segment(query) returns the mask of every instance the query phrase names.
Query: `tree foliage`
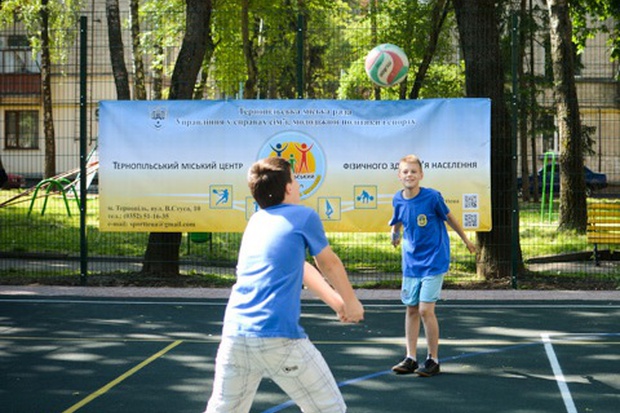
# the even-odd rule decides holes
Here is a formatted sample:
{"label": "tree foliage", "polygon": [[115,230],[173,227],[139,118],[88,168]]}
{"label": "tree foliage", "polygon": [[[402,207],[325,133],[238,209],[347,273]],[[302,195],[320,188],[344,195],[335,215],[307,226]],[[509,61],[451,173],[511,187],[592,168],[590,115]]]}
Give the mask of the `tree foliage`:
{"label": "tree foliage", "polygon": [[[66,59],[71,48],[69,46],[74,43],[78,33],[75,29],[78,25],[79,15],[84,5],[84,0],[50,0],[47,5],[50,33],[49,37],[50,57],[53,63],[63,63]],[[41,10],[44,4],[39,0],[2,0],[0,10],[0,27],[8,27],[14,24],[23,24],[28,34],[30,46],[35,54],[41,51]]]}
{"label": "tree foliage", "polygon": [[573,40],[577,47],[577,53],[582,52],[587,40],[593,38],[596,34],[601,32],[608,34],[608,44],[611,49],[611,58],[614,60],[620,60],[620,0],[572,0],[569,2],[570,10],[570,15],[573,26]]}
{"label": "tree foliage", "polygon": [[[492,97],[494,103],[493,148],[493,180],[494,226],[501,230],[480,236],[482,247],[496,245],[498,250],[486,250],[482,262],[490,264],[485,274],[506,274],[506,250],[512,230],[509,213],[511,205],[503,204],[514,178],[504,169],[510,162],[503,86],[506,80],[501,61],[507,59],[495,45],[502,33],[500,17],[505,15],[507,3],[490,0],[455,0],[460,16],[457,33],[457,20],[447,0],[201,0],[131,0],[139,6],[139,22],[130,21],[125,10],[124,28],[134,27],[134,53],[145,61],[144,70],[152,76],[152,98],[200,98],[215,99],[233,97],[283,99],[299,98],[386,99],[460,97],[466,95]],[[574,30],[574,41],[579,50],[592,35],[600,31],[609,32],[613,58],[620,58],[619,33],[620,11],[619,0],[570,0]],[[393,43],[405,49],[411,64],[409,78],[400,86],[378,89],[367,79],[363,64],[366,53],[379,43]],[[85,0],[49,0],[50,46],[53,62],[61,62],[75,38],[78,14]],[[41,50],[41,0],[3,0],[0,9],[0,25],[20,24],[27,28],[34,52]],[[193,36],[186,31],[207,21],[209,26],[199,28],[203,41],[181,44]],[[207,14],[204,5],[208,4],[209,18],[191,25],[191,6]],[[413,93],[414,78],[420,79],[422,86]],[[164,90],[164,79],[170,79],[170,89]],[[466,41],[469,62],[462,54]],[[478,12],[479,21],[465,13]],[[178,236],[172,242],[178,254]],[[192,55],[198,44],[201,56]]]}
{"label": "tree foliage", "polygon": [[81,0],[52,1],[46,0],[5,0],[0,5],[0,26],[5,27],[12,25],[24,25],[33,55],[41,54],[40,65],[43,108],[43,121],[45,154],[44,177],[53,177],[56,173],[56,151],[55,130],[53,116],[53,102],[51,82],[51,69],[52,63],[65,63],[71,46],[77,36],[78,31],[73,29],[77,26],[79,15],[83,5]]}
{"label": "tree foliage", "polygon": [[164,79],[171,76],[174,64],[167,59],[169,50],[176,47],[181,41],[185,24],[184,0],[146,0],[140,4],[138,12],[140,23],[139,41],[142,52],[146,57],[147,63],[146,71],[152,74],[151,99],[164,99],[169,91],[164,90]]}

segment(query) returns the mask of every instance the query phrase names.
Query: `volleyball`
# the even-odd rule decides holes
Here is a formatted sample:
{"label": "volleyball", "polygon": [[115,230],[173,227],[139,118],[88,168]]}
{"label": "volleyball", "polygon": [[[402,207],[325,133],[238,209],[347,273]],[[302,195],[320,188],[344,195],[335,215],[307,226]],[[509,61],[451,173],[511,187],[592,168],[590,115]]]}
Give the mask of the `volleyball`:
{"label": "volleyball", "polygon": [[409,67],[409,61],[404,51],[399,47],[392,44],[386,43],[377,46],[370,51],[365,59],[365,71],[372,82],[379,86],[384,87],[392,86],[401,82],[406,78]]}

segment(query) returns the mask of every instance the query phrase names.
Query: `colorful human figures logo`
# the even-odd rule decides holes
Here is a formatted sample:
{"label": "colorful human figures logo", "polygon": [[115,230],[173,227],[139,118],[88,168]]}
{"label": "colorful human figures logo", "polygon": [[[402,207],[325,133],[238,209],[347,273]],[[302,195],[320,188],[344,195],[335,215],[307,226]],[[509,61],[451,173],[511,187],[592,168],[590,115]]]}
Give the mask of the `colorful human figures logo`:
{"label": "colorful human figures logo", "polygon": [[316,192],[325,179],[325,170],[326,170],[324,153],[316,141],[308,135],[295,131],[286,131],[275,135],[269,139],[261,149],[258,156],[259,158],[272,157],[280,157],[286,159],[290,162],[293,173],[300,184],[301,190],[301,200],[306,199]]}

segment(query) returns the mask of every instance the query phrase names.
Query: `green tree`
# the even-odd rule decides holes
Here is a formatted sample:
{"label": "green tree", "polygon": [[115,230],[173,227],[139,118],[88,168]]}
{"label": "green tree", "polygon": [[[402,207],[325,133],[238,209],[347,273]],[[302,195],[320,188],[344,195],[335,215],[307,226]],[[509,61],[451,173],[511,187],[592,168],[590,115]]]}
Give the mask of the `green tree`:
{"label": "green tree", "polygon": [[82,7],[82,0],[66,0],[62,1],[46,0],[3,0],[0,6],[0,26],[5,27],[12,25],[23,24],[28,34],[29,42],[34,54],[41,53],[41,74],[45,146],[45,154],[44,177],[51,177],[56,175],[56,152],[55,131],[53,117],[53,99],[51,85],[51,64],[65,62],[67,58],[68,45],[74,41],[76,33],[74,29],[77,24],[79,13]]}
{"label": "green tree", "polygon": [[[186,23],[183,41],[173,71],[168,99],[171,100],[192,99],[197,81],[208,45],[208,38],[210,31],[212,12],[212,5],[211,0],[186,0],[185,19]],[[142,274],[154,274],[175,276],[179,274],[179,250],[182,239],[182,233],[150,233],[142,270]]]}
{"label": "green tree", "polygon": [[578,53],[582,51],[585,46],[586,40],[593,37],[595,34],[600,32],[609,34],[608,43],[611,49],[611,58],[616,61],[620,60],[620,0],[571,0],[569,4],[569,10],[573,26],[573,39],[576,45]]}
{"label": "green tree", "polygon": [[550,18],[551,54],[553,65],[554,92],[556,107],[556,113],[560,143],[559,166],[561,186],[560,195],[559,228],[566,230],[576,230],[580,232],[585,232],[587,223],[586,192],[585,178],[583,173],[584,161],[584,138],[582,131],[575,79],[575,50],[572,41],[572,27],[567,0],[547,0]]}
{"label": "green tree", "polygon": [[[150,65],[146,70],[150,71],[153,80],[152,82],[151,99],[156,100],[164,99],[167,95],[167,90],[164,90],[164,79],[171,75],[173,67],[166,66],[166,51],[177,47],[182,38],[185,25],[185,17],[184,10],[185,4],[183,0],[147,0],[140,4],[138,18],[140,22],[139,41],[142,51],[148,58]],[[207,41],[211,40],[210,34]]]}
{"label": "green tree", "polygon": [[[142,52],[152,52],[155,72],[163,75],[165,69],[163,65],[163,49],[174,44],[171,39],[176,39],[180,33],[184,33],[183,39],[172,74],[168,96],[169,100],[192,99],[195,95],[195,86],[207,51],[212,43],[211,32],[212,0],[187,0],[182,20],[170,17],[181,15],[178,9],[180,2],[155,0],[146,3],[147,13],[140,10],[136,2],[132,2],[130,16],[134,70],[142,73],[136,75],[136,99],[147,99],[144,83],[144,70]],[[179,274],[179,250],[182,237],[182,233],[150,233],[143,261],[142,273],[175,276]],[[131,98],[129,79],[124,59],[124,47],[121,34],[122,25],[118,0],[107,0],[106,7],[109,47],[118,100]],[[157,28],[145,34],[140,31],[140,16],[145,17],[149,27]],[[153,94],[161,99],[163,93],[162,89],[156,89]],[[162,9],[166,10],[168,14],[161,14]],[[148,13],[157,10],[161,13]]]}
{"label": "green tree", "polygon": [[[356,56],[362,56],[352,62],[345,73],[341,76],[338,97],[354,99],[364,98],[383,99],[396,99],[428,97],[451,97],[464,95],[464,78],[462,68],[449,61],[455,52],[449,25],[444,23],[454,21],[448,1],[438,0],[427,2],[400,0],[370,1],[366,6],[354,11],[355,17],[347,25],[355,28],[346,40],[353,45],[352,49]],[[383,43],[392,43],[402,47],[410,60],[410,77],[395,88],[375,88],[364,73],[364,57],[375,45]]]}
{"label": "green tree", "polygon": [[129,80],[129,75],[124,58],[124,47],[122,37],[122,27],[120,10],[118,0],[106,0],[106,13],[108,33],[108,46],[109,50],[113,76],[118,100],[131,100],[131,95]]}
{"label": "green tree", "polygon": [[132,45],[132,55],[134,79],[135,100],[147,100],[147,93],[145,83],[145,70],[142,52],[140,24],[139,0],[130,0],[130,22]]}
{"label": "green tree", "polygon": [[511,169],[506,167],[512,163],[511,148],[510,118],[505,100],[504,64],[500,47],[500,35],[497,5],[494,0],[453,0],[457,20],[459,35],[465,63],[467,97],[486,97],[491,99],[491,196],[493,229],[489,232],[477,232],[477,240],[480,248],[477,273],[485,278],[509,278],[512,274],[513,252],[517,249],[519,270],[523,267],[519,245],[513,245],[513,240],[518,240],[518,222],[513,222],[512,207],[511,203],[516,181]]}

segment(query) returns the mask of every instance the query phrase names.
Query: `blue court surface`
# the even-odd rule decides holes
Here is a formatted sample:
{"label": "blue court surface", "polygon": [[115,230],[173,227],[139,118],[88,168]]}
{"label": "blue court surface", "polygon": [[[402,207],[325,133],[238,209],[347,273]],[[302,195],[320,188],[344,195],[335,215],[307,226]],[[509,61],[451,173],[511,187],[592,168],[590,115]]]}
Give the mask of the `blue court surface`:
{"label": "blue court surface", "polygon": [[[620,411],[620,301],[443,301],[438,304],[437,311],[441,329],[440,355],[443,374],[430,378],[393,375],[389,368],[404,356],[404,309],[398,301],[366,301],[366,320],[358,325],[340,324],[329,309],[318,301],[304,301],[303,325],[312,340],[324,355],[341,387],[350,412],[443,412],[615,413]],[[225,299],[128,299],[69,297],[22,297],[0,296],[0,411],[6,413],[133,412],[202,412],[210,393]],[[273,383],[263,379],[251,411],[257,413],[299,411]],[[422,334],[418,357],[424,357],[425,341]]]}

